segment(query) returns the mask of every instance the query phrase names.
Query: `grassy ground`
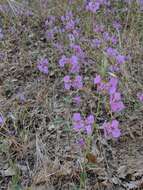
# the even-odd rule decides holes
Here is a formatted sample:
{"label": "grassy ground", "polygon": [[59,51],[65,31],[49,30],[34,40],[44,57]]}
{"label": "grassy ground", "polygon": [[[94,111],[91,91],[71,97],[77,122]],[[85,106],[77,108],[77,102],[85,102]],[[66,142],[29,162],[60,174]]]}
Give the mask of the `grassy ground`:
{"label": "grassy ground", "polygon": [[[143,147],[142,143],[143,137],[143,103],[137,97],[138,92],[142,92],[143,88],[143,56],[142,52],[143,32],[143,17],[141,6],[137,0],[130,3],[125,3],[125,1],[110,1],[110,6],[104,5],[95,13],[86,10],[82,0],[74,1],[71,3],[65,0],[43,1],[34,0],[36,1],[30,1],[26,4],[20,4],[15,1],[4,1],[0,2],[0,27],[2,30],[3,36],[0,41],[0,111],[3,121],[0,125],[0,190],[80,190],[84,189],[89,190],[96,190],[111,189],[120,190],[143,189]],[[70,30],[61,30],[65,27],[60,18],[72,9],[74,19],[77,18],[77,22],[76,31],[80,30],[79,37],[76,38],[75,43],[81,47],[85,55],[80,61],[80,74],[84,79],[84,84],[82,89],[65,90],[63,80],[64,76],[69,74],[69,68],[60,68],[58,63],[63,54],[69,57],[74,53],[69,43],[68,35],[72,33]],[[109,97],[106,92],[98,93],[93,81],[96,74],[100,74],[104,82],[108,82],[108,78],[112,76],[119,79],[119,90],[122,95],[122,100],[125,106],[124,110],[118,113],[114,113],[110,110]],[[92,135],[86,135],[84,132],[78,133],[72,128],[72,117],[75,112],[80,112],[85,118],[91,113],[95,118]],[[109,121],[116,118],[120,123],[121,137],[117,139],[116,138],[106,139],[101,128],[105,121]],[[111,46],[115,48],[123,55],[127,57],[126,61],[120,65],[120,72],[109,71],[109,67],[114,64],[114,59],[107,56],[105,49]],[[117,43],[114,44],[110,41],[104,39],[101,32],[93,30],[98,25],[103,25],[106,32],[117,38]],[[49,62],[48,68],[49,70],[48,74],[38,71],[37,64],[41,58],[47,58]],[[54,25],[50,26],[45,24],[51,14],[55,17]],[[115,20],[119,21],[121,25],[121,30],[115,30],[112,24]],[[92,39],[99,39],[102,44],[98,47],[92,47]],[[73,100],[76,95],[81,97],[80,105],[75,104]],[[83,148],[77,141],[82,137],[86,143]],[[49,37],[52,30],[55,30],[54,36]],[[60,45],[57,49],[57,44]]]}

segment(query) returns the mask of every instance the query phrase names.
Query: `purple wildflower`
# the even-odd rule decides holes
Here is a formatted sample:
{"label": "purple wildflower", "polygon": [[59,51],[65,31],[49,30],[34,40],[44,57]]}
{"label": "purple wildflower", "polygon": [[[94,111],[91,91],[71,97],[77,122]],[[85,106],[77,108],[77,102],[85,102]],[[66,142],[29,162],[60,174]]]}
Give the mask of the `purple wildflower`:
{"label": "purple wildflower", "polygon": [[121,132],[119,128],[118,129],[119,123],[117,120],[113,120],[111,125],[112,129],[112,136],[115,138],[117,138],[121,136]]}
{"label": "purple wildflower", "polygon": [[66,90],[70,90],[70,89],[72,86],[72,82],[70,78],[70,76],[66,75],[68,76],[65,76],[63,80],[64,80],[64,86]]}
{"label": "purple wildflower", "polygon": [[118,39],[117,41],[117,37],[113,36],[111,36],[110,40],[114,46],[115,44],[116,46]]}
{"label": "purple wildflower", "polygon": [[109,86],[107,85],[109,84],[101,81],[97,86],[97,90],[100,91],[108,91]]}
{"label": "purple wildflower", "polygon": [[93,29],[93,31],[97,33],[101,33],[104,32],[104,25],[98,25],[96,24]]}
{"label": "purple wildflower", "polygon": [[45,36],[46,34],[46,39],[49,40],[50,40],[54,39],[55,31],[53,29],[49,29],[48,31],[47,29]]}
{"label": "purple wildflower", "polygon": [[81,101],[81,97],[79,96],[75,96],[73,99],[75,104],[76,103],[78,105],[79,105]]}
{"label": "purple wildflower", "polygon": [[65,17],[66,21],[71,20],[73,18],[73,14],[71,10],[67,10],[69,11],[66,11],[66,13]]}
{"label": "purple wildflower", "polygon": [[89,135],[93,134],[92,133],[92,128],[94,121],[94,117],[93,115],[89,115],[85,120],[82,118],[80,113],[74,113],[72,120],[73,122],[73,128],[76,129],[74,130],[78,132],[79,131],[82,129],[84,131]]}
{"label": "purple wildflower", "polygon": [[116,56],[116,60],[118,64],[122,64],[126,62],[126,57],[122,55],[120,55],[120,54]]}
{"label": "purple wildflower", "polygon": [[121,132],[119,128],[118,129],[119,123],[117,120],[112,120],[112,122],[106,122],[103,124],[104,134],[105,138],[109,139],[113,137],[114,138],[119,138],[121,136]]}
{"label": "purple wildflower", "polygon": [[94,123],[94,116],[92,115],[90,115],[86,118],[85,123],[85,129],[88,135],[91,135],[92,133],[92,126]]}
{"label": "purple wildflower", "polygon": [[115,64],[116,65],[113,65],[109,66],[109,71],[114,72],[118,72],[120,70],[119,66]]}
{"label": "purple wildflower", "polygon": [[76,122],[81,121],[81,114],[79,113],[74,113],[73,116],[73,121]]}
{"label": "purple wildflower", "polygon": [[60,58],[59,63],[60,67],[64,67],[66,64],[70,64],[70,72],[73,73],[79,72],[80,66],[78,60],[79,60],[77,56],[73,55],[71,58],[67,58],[64,54],[61,59]]}
{"label": "purple wildflower", "polygon": [[92,49],[93,48],[99,48],[101,44],[101,40],[97,39],[93,39],[91,42]]}
{"label": "purple wildflower", "polygon": [[75,26],[75,22],[73,20],[69,20],[66,24],[65,29],[69,31],[74,30]]}
{"label": "purple wildflower", "polygon": [[0,4],[0,12],[3,13],[8,13],[10,10],[9,6],[6,4]]}
{"label": "purple wildflower", "polygon": [[115,92],[113,95],[112,93],[110,98],[112,99],[110,100],[115,102],[116,101],[120,101],[121,99],[121,94],[119,92]]}
{"label": "purple wildflower", "polygon": [[4,123],[4,119],[2,115],[0,115],[0,125],[3,125]]}
{"label": "purple wildflower", "polygon": [[71,4],[73,3],[73,0],[68,0],[68,3]]}
{"label": "purple wildflower", "polygon": [[83,129],[84,125],[84,122],[83,121],[80,113],[74,113],[72,118],[73,124],[73,126],[74,130],[78,132],[79,131],[82,129]]}
{"label": "purple wildflower", "polygon": [[[63,53],[64,52],[64,48],[62,44],[58,43],[53,43],[53,47],[57,49],[60,53]],[[60,62],[59,63],[60,65]],[[61,66],[62,68],[62,65]]]}
{"label": "purple wildflower", "polygon": [[50,27],[54,25],[55,21],[55,16],[52,16],[52,15],[48,17],[45,22],[45,27],[49,27],[50,25]]}
{"label": "purple wildflower", "polygon": [[139,6],[140,6],[140,10],[143,11],[143,0],[138,0]]}
{"label": "purple wildflower", "polygon": [[111,110],[114,112],[118,112],[122,111],[125,107],[122,101],[116,101],[118,102],[114,101],[116,102],[110,102]]}
{"label": "purple wildflower", "polygon": [[72,43],[72,46],[75,41],[75,36],[74,35],[70,33],[69,35],[68,33],[68,37],[70,42],[71,45]]}
{"label": "purple wildflower", "polygon": [[73,83],[73,87],[76,89],[82,89],[83,88],[83,84],[82,77],[83,76],[77,75],[74,80]]}
{"label": "purple wildflower", "polygon": [[92,125],[86,125],[85,128],[87,135],[91,135],[92,133]]}
{"label": "purple wildflower", "polygon": [[103,35],[103,39],[106,41],[110,41],[110,36],[108,32],[104,32]]}
{"label": "purple wildflower", "polygon": [[113,27],[117,30],[120,30],[121,29],[121,25],[118,21],[114,21],[113,23]]}
{"label": "purple wildflower", "polygon": [[80,46],[81,45],[73,45],[71,46],[73,49],[75,54],[79,57],[83,58],[84,57],[84,53]]}
{"label": "purple wildflower", "polygon": [[85,119],[86,124],[93,124],[94,122],[94,116],[93,115],[89,115],[86,119],[86,121]]}
{"label": "purple wildflower", "polygon": [[82,149],[85,145],[85,142],[83,138],[80,138],[77,142],[77,143]]}
{"label": "purple wildflower", "polygon": [[64,67],[66,63],[67,63],[69,59],[65,57],[67,56],[63,55],[61,59],[60,58],[59,63],[60,67]]}
{"label": "purple wildflower", "polygon": [[101,80],[101,76],[100,75],[96,75],[96,77],[94,79],[94,84],[100,84]]}
{"label": "purple wildflower", "polygon": [[4,60],[5,57],[5,53],[0,51],[0,61]]}
{"label": "purple wildflower", "polygon": [[121,96],[119,92],[115,92],[115,93],[110,95],[110,102],[111,110],[114,112],[118,112],[122,111],[125,107],[122,101],[121,100]]}
{"label": "purple wildflower", "polygon": [[118,51],[115,49],[110,47],[106,49],[106,52],[109,57],[116,57],[118,55]]}
{"label": "purple wildflower", "polygon": [[141,101],[143,104],[143,93],[139,92],[138,94],[137,92],[137,96],[140,102]]}
{"label": "purple wildflower", "polygon": [[70,62],[71,66],[70,72],[73,73],[79,72],[80,67],[78,61],[78,57],[74,55],[70,58]]}
{"label": "purple wildflower", "polygon": [[108,0],[98,0],[101,4],[109,6],[110,5],[110,1]]}
{"label": "purple wildflower", "polygon": [[126,62],[127,57],[123,55],[119,54],[119,52],[114,48],[109,47],[109,48],[106,49],[106,52],[108,56],[113,58],[116,59],[117,64],[122,64]]}
{"label": "purple wildflower", "polygon": [[112,94],[116,92],[118,83],[118,78],[112,77],[111,76],[109,83],[109,94]]}
{"label": "purple wildflower", "polygon": [[100,6],[100,4],[101,3],[97,2],[90,1],[86,7],[86,9],[94,13],[95,13],[99,10]]}
{"label": "purple wildflower", "polygon": [[47,59],[41,59],[38,63],[37,67],[39,70],[40,71],[44,73],[44,74],[48,74],[48,65],[49,63]]}
{"label": "purple wildflower", "polygon": [[72,31],[72,32],[75,38],[78,38],[80,34],[80,30],[76,30],[78,29]]}

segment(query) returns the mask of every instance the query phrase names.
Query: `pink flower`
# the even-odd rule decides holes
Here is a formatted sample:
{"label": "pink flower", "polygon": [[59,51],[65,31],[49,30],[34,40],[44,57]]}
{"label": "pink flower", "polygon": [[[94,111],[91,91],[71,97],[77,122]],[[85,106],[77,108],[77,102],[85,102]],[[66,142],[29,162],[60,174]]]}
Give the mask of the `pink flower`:
{"label": "pink flower", "polygon": [[118,129],[119,123],[117,120],[113,120],[111,125],[112,131],[112,136],[115,138],[117,138],[121,136],[121,132],[119,128]]}
{"label": "pink flower", "polygon": [[74,122],[78,122],[81,121],[81,114],[79,113],[74,113],[73,116],[73,120]]}
{"label": "pink flower", "polygon": [[115,92],[115,93],[110,95],[110,105],[112,112],[118,112],[122,111],[125,107],[122,101],[121,100],[121,96],[119,92]]}
{"label": "pink flower", "polygon": [[96,77],[94,79],[94,84],[99,84],[101,81],[101,76],[100,75],[96,75]]}
{"label": "pink flower", "polygon": [[121,99],[121,94],[118,92],[114,92],[116,93],[111,94],[110,99],[110,101],[115,102],[116,101],[120,101]]}
{"label": "pink flower", "polygon": [[105,138],[109,138],[109,139],[113,137],[114,138],[119,138],[121,136],[121,132],[119,128],[118,129],[119,123],[117,120],[113,120],[110,122],[105,122],[102,127],[103,127],[104,131],[104,134]]}
{"label": "pink flower", "polygon": [[87,135],[91,135],[93,130],[92,127],[94,123],[94,116],[92,115],[90,115],[85,119],[82,118],[80,113],[74,113],[72,118],[73,124],[73,126],[74,130],[78,132],[82,130],[83,131],[85,131]]}
{"label": "pink flower", "polygon": [[112,112],[118,112],[122,111],[125,107],[122,101],[117,101],[119,102],[111,102],[111,104],[110,104]]}

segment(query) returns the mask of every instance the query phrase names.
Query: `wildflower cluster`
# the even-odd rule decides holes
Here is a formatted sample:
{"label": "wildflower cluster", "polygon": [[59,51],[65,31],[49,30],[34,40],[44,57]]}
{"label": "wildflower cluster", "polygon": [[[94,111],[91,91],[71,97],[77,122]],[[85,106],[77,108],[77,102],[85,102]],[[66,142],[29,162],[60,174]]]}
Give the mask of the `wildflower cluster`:
{"label": "wildflower cluster", "polygon": [[96,13],[100,8],[102,5],[110,5],[110,2],[107,0],[101,0],[93,1],[95,0],[90,0],[87,4],[86,9],[92,12],[92,13]]}
{"label": "wildflower cluster", "polygon": [[107,93],[108,95],[109,93],[110,99],[110,107],[112,112],[117,112],[122,111],[125,107],[122,101],[121,100],[121,96],[120,92],[117,91],[117,86],[119,81],[118,80],[116,77],[111,77],[109,81],[107,82],[106,83],[101,80],[101,76],[99,75],[97,75],[94,79],[94,84],[97,85],[97,90],[101,92],[103,91]]}
{"label": "wildflower cluster", "polygon": [[[120,85],[120,78],[122,66],[128,61],[128,55],[124,54],[121,48],[120,39],[119,35],[123,28],[121,22],[116,17],[111,24],[112,30],[109,32],[108,28],[105,23],[101,23],[96,16],[97,15],[104,10],[104,15],[108,14],[112,14],[113,12],[110,0],[90,0],[88,1],[84,1],[83,6],[76,8],[80,10],[86,13],[84,14],[94,13],[90,15],[91,17],[92,25],[90,26],[93,33],[93,36],[86,36],[82,30],[82,26],[81,19],[78,15],[76,18],[71,7],[70,7],[66,10],[65,14],[60,17],[60,25],[58,26],[55,24],[59,22],[57,22],[55,17],[53,16],[48,17],[45,22],[45,33],[47,40],[53,40],[52,44],[60,53],[58,61],[58,66],[62,73],[64,73],[62,80],[64,89],[67,93],[71,91],[73,94],[77,94],[73,98],[73,102],[76,107],[80,111],[73,112],[72,121],[73,129],[79,134],[88,135],[92,135],[94,132],[94,123],[100,125],[104,132],[104,137],[108,139],[113,138],[119,138],[121,135],[121,131],[119,128],[119,122],[117,119],[117,114],[125,109],[125,106],[122,99],[122,95],[119,89]],[[87,108],[88,112],[82,115],[81,114],[80,106],[84,100],[80,93],[86,92],[86,89],[97,97],[99,96],[98,102],[100,102],[102,97],[106,97],[106,101],[103,101],[104,107],[111,117],[107,116],[106,122],[98,123],[98,117],[96,119]],[[90,56],[82,44],[85,42],[88,44],[90,49],[94,51],[98,51],[100,55],[100,61],[95,59],[93,65],[90,64]],[[49,64],[47,59],[41,59],[38,63],[37,67],[42,73],[47,74],[49,73],[48,66]],[[96,63],[103,62],[104,58],[106,61],[106,68],[104,68],[104,72],[94,70],[92,73],[90,70],[91,68],[96,67]],[[61,43],[57,42],[57,43],[54,42],[54,38],[55,34],[60,36],[59,40],[60,39],[64,39]],[[143,101],[142,92],[137,94],[138,99],[142,102]],[[74,1],[69,1],[70,6],[74,5]],[[87,77],[86,75],[89,70],[92,74]],[[61,45],[66,42],[65,46]],[[95,18],[98,20],[95,23]]]}
{"label": "wildflower cluster", "polygon": [[82,89],[83,87],[82,76],[78,75],[77,74],[73,80],[69,78],[71,77],[67,75],[67,76],[64,77],[64,86],[66,90],[70,90],[73,86],[74,89]]}
{"label": "wildflower cluster", "polygon": [[66,58],[66,56],[62,56],[62,57],[59,61],[60,68],[61,67],[65,67],[63,66],[68,65],[69,69],[70,72],[73,73],[78,73],[80,69],[79,60],[77,56],[75,55],[74,55],[70,58]]}
{"label": "wildflower cluster", "polygon": [[[0,157],[2,160],[6,158],[6,162],[2,162],[0,186],[4,189],[19,188],[26,188],[30,189],[34,186],[31,182],[35,181],[35,187],[43,187],[50,183],[50,187],[54,189],[85,189],[96,189],[98,181],[102,182],[98,186],[105,188],[114,189],[117,185],[116,180],[112,180],[119,171],[115,172],[111,169],[110,180],[108,173],[108,155],[108,151],[103,151],[109,148],[108,143],[111,145],[124,144],[124,138],[125,134],[132,135],[132,130],[136,137],[138,137],[140,125],[136,125],[138,116],[138,124],[141,124],[143,100],[142,73],[142,49],[141,44],[143,37],[141,32],[143,16],[142,17],[143,5],[143,0],[52,0],[42,0],[38,1],[22,0],[1,0],[0,7],[0,102],[1,109],[0,116],[0,132],[1,136],[0,147]],[[50,163],[49,171],[46,166],[45,174],[52,182],[37,178],[41,172],[47,153],[49,159],[53,164]],[[99,163],[105,176],[97,176],[97,166]],[[124,180],[122,187],[130,187],[129,180]],[[38,172],[34,181],[31,174],[33,169]],[[88,179],[95,176],[100,179],[92,180]],[[26,174],[30,172],[31,177],[27,179]],[[64,183],[57,183],[60,177]],[[130,128],[125,126],[134,125],[134,121],[136,126]],[[32,146],[35,153],[31,154]],[[78,155],[78,160],[75,159],[75,155]],[[116,152],[115,147],[111,147],[114,149],[113,153]],[[73,139],[76,143],[73,147]],[[28,156],[25,163],[25,155]],[[33,163],[36,157],[37,163]],[[14,161],[15,157],[19,164]],[[29,140],[36,143],[29,143]],[[45,145],[51,147],[46,148]],[[56,149],[53,153],[53,148]],[[73,164],[76,170],[74,171]]]}

